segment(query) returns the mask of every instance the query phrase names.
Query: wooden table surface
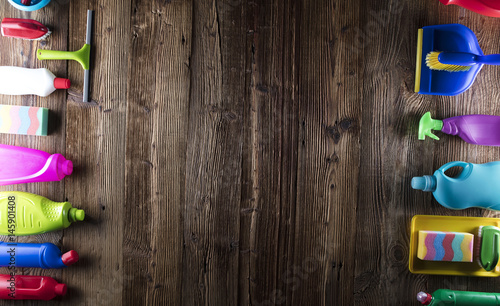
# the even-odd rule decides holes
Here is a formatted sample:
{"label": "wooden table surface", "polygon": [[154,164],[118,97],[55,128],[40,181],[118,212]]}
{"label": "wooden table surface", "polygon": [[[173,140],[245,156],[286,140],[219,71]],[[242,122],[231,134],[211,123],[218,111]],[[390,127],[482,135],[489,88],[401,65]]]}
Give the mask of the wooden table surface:
{"label": "wooden table surface", "polygon": [[[51,135],[45,138],[1,134],[0,143],[30,147],[64,155],[75,163],[75,173],[60,182],[25,184],[0,189],[34,192],[56,201],[67,200],[86,211],[86,220],[61,231],[19,239],[23,241],[54,242],[65,250],[76,249],[82,260],[65,270],[22,269],[23,274],[49,275],[69,285],[67,296],[49,302],[24,305],[274,305],[416,305],[416,292],[444,288],[459,290],[499,291],[499,279],[414,275],[408,269],[410,218],[416,214],[467,216],[499,216],[496,212],[473,209],[455,212],[441,207],[430,194],[411,190],[411,176],[429,174],[448,161],[459,160],[478,163],[499,160],[499,148],[469,145],[457,137],[441,135],[441,140],[418,141],[416,130],[420,116],[429,110],[436,119],[468,114],[500,114],[499,68],[485,67],[470,90],[456,97],[426,96],[413,93],[414,84],[417,28],[428,25],[460,23],[474,30],[484,53],[500,53],[500,19],[485,17],[455,6],[444,6],[437,1],[289,0],[153,0],[54,0],[44,9],[30,13],[18,11],[3,1],[0,16],[30,18],[46,23],[54,32],[46,41],[34,42],[0,37],[0,65],[50,68],[56,75],[73,80],[69,91],[59,90],[46,98],[1,96],[1,104],[49,107]],[[77,50],[85,43],[86,9],[95,10],[92,50],[91,103],[81,103],[83,71],[77,62],[36,60],[36,49]]]}

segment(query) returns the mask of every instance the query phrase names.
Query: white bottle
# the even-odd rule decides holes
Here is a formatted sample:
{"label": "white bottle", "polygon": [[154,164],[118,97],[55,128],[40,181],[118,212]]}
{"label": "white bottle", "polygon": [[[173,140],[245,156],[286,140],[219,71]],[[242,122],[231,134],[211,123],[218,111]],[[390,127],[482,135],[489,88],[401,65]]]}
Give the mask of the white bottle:
{"label": "white bottle", "polygon": [[70,86],[70,79],[56,78],[54,74],[45,68],[33,69],[21,67],[5,66],[0,66],[0,94],[13,95],[31,95],[31,94],[45,97],[47,96],[57,89],[68,89]]}

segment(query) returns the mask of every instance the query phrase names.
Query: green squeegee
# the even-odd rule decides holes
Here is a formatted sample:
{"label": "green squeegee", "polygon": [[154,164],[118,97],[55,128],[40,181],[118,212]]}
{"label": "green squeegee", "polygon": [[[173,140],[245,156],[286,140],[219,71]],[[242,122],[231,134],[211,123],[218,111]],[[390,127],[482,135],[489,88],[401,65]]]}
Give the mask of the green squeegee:
{"label": "green squeegee", "polygon": [[37,58],[40,60],[75,60],[81,64],[85,72],[84,79],[83,98],[83,102],[89,102],[89,94],[90,72],[91,39],[93,11],[88,9],[87,14],[87,22],[86,43],[80,50],[71,52],[72,51],[65,51],[45,50],[37,49]]}

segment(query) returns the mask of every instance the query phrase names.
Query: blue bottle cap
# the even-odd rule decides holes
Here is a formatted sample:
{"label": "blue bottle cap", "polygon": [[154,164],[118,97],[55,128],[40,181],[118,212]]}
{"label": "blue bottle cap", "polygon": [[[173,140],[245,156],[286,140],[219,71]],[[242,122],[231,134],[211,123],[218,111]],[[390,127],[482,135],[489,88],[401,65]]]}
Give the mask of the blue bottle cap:
{"label": "blue bottle cap", "polygon": [[419,177],[413,177],[411,181],[411,185],[413,189],[421,190],[423,191],[434,192],[436,189],[436,180],[434,176],[426,175],[425,176]]}

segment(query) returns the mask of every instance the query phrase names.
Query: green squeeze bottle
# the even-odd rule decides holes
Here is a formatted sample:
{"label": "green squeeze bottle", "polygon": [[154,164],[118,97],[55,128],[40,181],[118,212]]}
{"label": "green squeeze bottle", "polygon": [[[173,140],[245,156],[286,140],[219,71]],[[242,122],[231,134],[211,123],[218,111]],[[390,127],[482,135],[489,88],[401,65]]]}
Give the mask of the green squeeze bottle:
{"label": "green squeeze bottle", "polygon": [[437,305],[448,306],[476,306],[493,306],[500,305],[500,294],[498,293],[473,292],[467,291],[458,291],[446,289],[437,289],[432,295],[428,293],[422,292],[417,293],[417,300],[424,305],[437,306]]}
{"label": "green squeeze bottle", "polygon": [[17,236],[34,235],[67,228],[72,222],[83,221],[85,214],[83,210],[74,208],[69,202],[55,202],[38,195],[24,192],[10,191],[0,192],[0,235]]}

